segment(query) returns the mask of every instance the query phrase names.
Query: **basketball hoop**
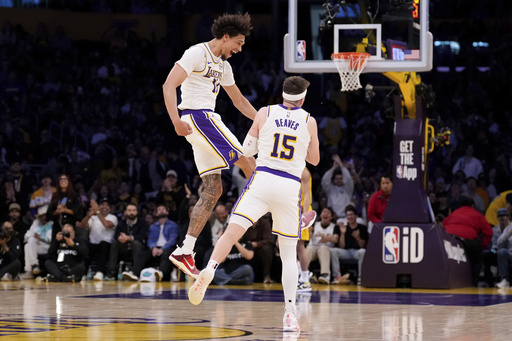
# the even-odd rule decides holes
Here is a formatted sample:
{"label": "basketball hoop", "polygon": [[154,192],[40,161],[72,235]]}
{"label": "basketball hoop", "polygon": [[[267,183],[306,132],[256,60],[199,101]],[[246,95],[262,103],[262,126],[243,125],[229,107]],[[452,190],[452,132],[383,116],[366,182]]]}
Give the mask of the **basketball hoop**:
{"label": "basketball hoop", "polygon": [[342,53],[332,53],[331,58],[334,62],[339,72],[342,88],[341,86],[341,91],[353,91],[363,87],[360,84],[359,76],[362,71],[366,65],[370,55],[369,53],[344,52]]}

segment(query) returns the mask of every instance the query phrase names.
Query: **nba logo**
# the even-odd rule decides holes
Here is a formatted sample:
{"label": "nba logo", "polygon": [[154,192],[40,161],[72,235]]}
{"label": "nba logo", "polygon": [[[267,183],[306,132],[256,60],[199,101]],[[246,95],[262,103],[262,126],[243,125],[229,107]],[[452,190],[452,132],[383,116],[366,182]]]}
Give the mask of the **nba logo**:
{"label": "nba logo", "polygon": [[403,177],[403,166],[399,165],[398,167],[397,165],[396,172],[396,176],[398,179],[402,179]]}
{"label": "nba logo", "polygon": [[383,262],[387,264],[397,264],[399,261],[399,243],[400,231],[398,227],[394,226],[386,226],[383,230]]}
{"label": "nba logo", "polygon": [[306,60],[306,42],[303,40],[298,40],[297,43],[297,50],[296,57],[297,61],[302,61]]}

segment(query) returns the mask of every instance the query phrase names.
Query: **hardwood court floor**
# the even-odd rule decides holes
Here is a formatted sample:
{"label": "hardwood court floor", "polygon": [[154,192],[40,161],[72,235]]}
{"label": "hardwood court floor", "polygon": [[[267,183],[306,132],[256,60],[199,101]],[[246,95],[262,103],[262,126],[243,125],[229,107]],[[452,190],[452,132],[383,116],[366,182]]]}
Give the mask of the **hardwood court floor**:
{"label": "hardwood court floor", "polygon": [[282,333],[283,298],[280,284],[257,284],[247,287],[223,286],[211,286],[202,304],[195,307],[187,301],[187,290],[191,283],[141,283],[119,282],[44,283],[38,284],[34,281],[0,282],[0,341],[15,340],[208,340],[373,340],[400,341],[458,340],[469,341],[509,340],[512,334],[512,290],[466,288],[454,290],[368,289],[355,286],[314,285],[311,294],[298,294],[298,312],[302,330],[300,334]]}

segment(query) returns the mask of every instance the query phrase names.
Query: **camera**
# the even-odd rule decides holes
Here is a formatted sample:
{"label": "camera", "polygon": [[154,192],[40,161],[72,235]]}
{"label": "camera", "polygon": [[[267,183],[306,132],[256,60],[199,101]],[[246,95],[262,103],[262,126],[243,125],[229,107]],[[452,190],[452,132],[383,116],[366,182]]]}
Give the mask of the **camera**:
{"label": "camera", "polygon": [[70,238],[71,237],[70,232],[66,231],[64,232],[62,232],[62,236],[66,238]]}

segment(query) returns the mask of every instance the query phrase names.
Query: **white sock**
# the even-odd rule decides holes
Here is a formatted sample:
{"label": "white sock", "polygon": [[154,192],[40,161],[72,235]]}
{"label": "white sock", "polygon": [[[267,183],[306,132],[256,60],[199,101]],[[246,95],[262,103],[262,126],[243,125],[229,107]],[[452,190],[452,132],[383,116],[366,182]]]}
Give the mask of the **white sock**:
{"label": "white sock", "polygon": [[194,249],[194,248],[197,238],[187,234],[185,238],[183,243],[182,250],[184,254],[192,254]]}
{"label": "white sock", "polygon": [[304,283],[309,282],[309,271],[300,271],[300,278],[299,280]]}
{"label": "white sock", "polygon": [[296,250],[297,240],[279,236],[279,248],[282,265],[282,283],[285,301],[285,310],[296,313],[296,292],[298,281],[298,270],[296,264]]}
{"label": "white sock", "polygon": [[216,269],[218,265],[218,263],[214,260],[210,260],[207,265],[207,268],[212,268],[210,269],[216,270]]}

